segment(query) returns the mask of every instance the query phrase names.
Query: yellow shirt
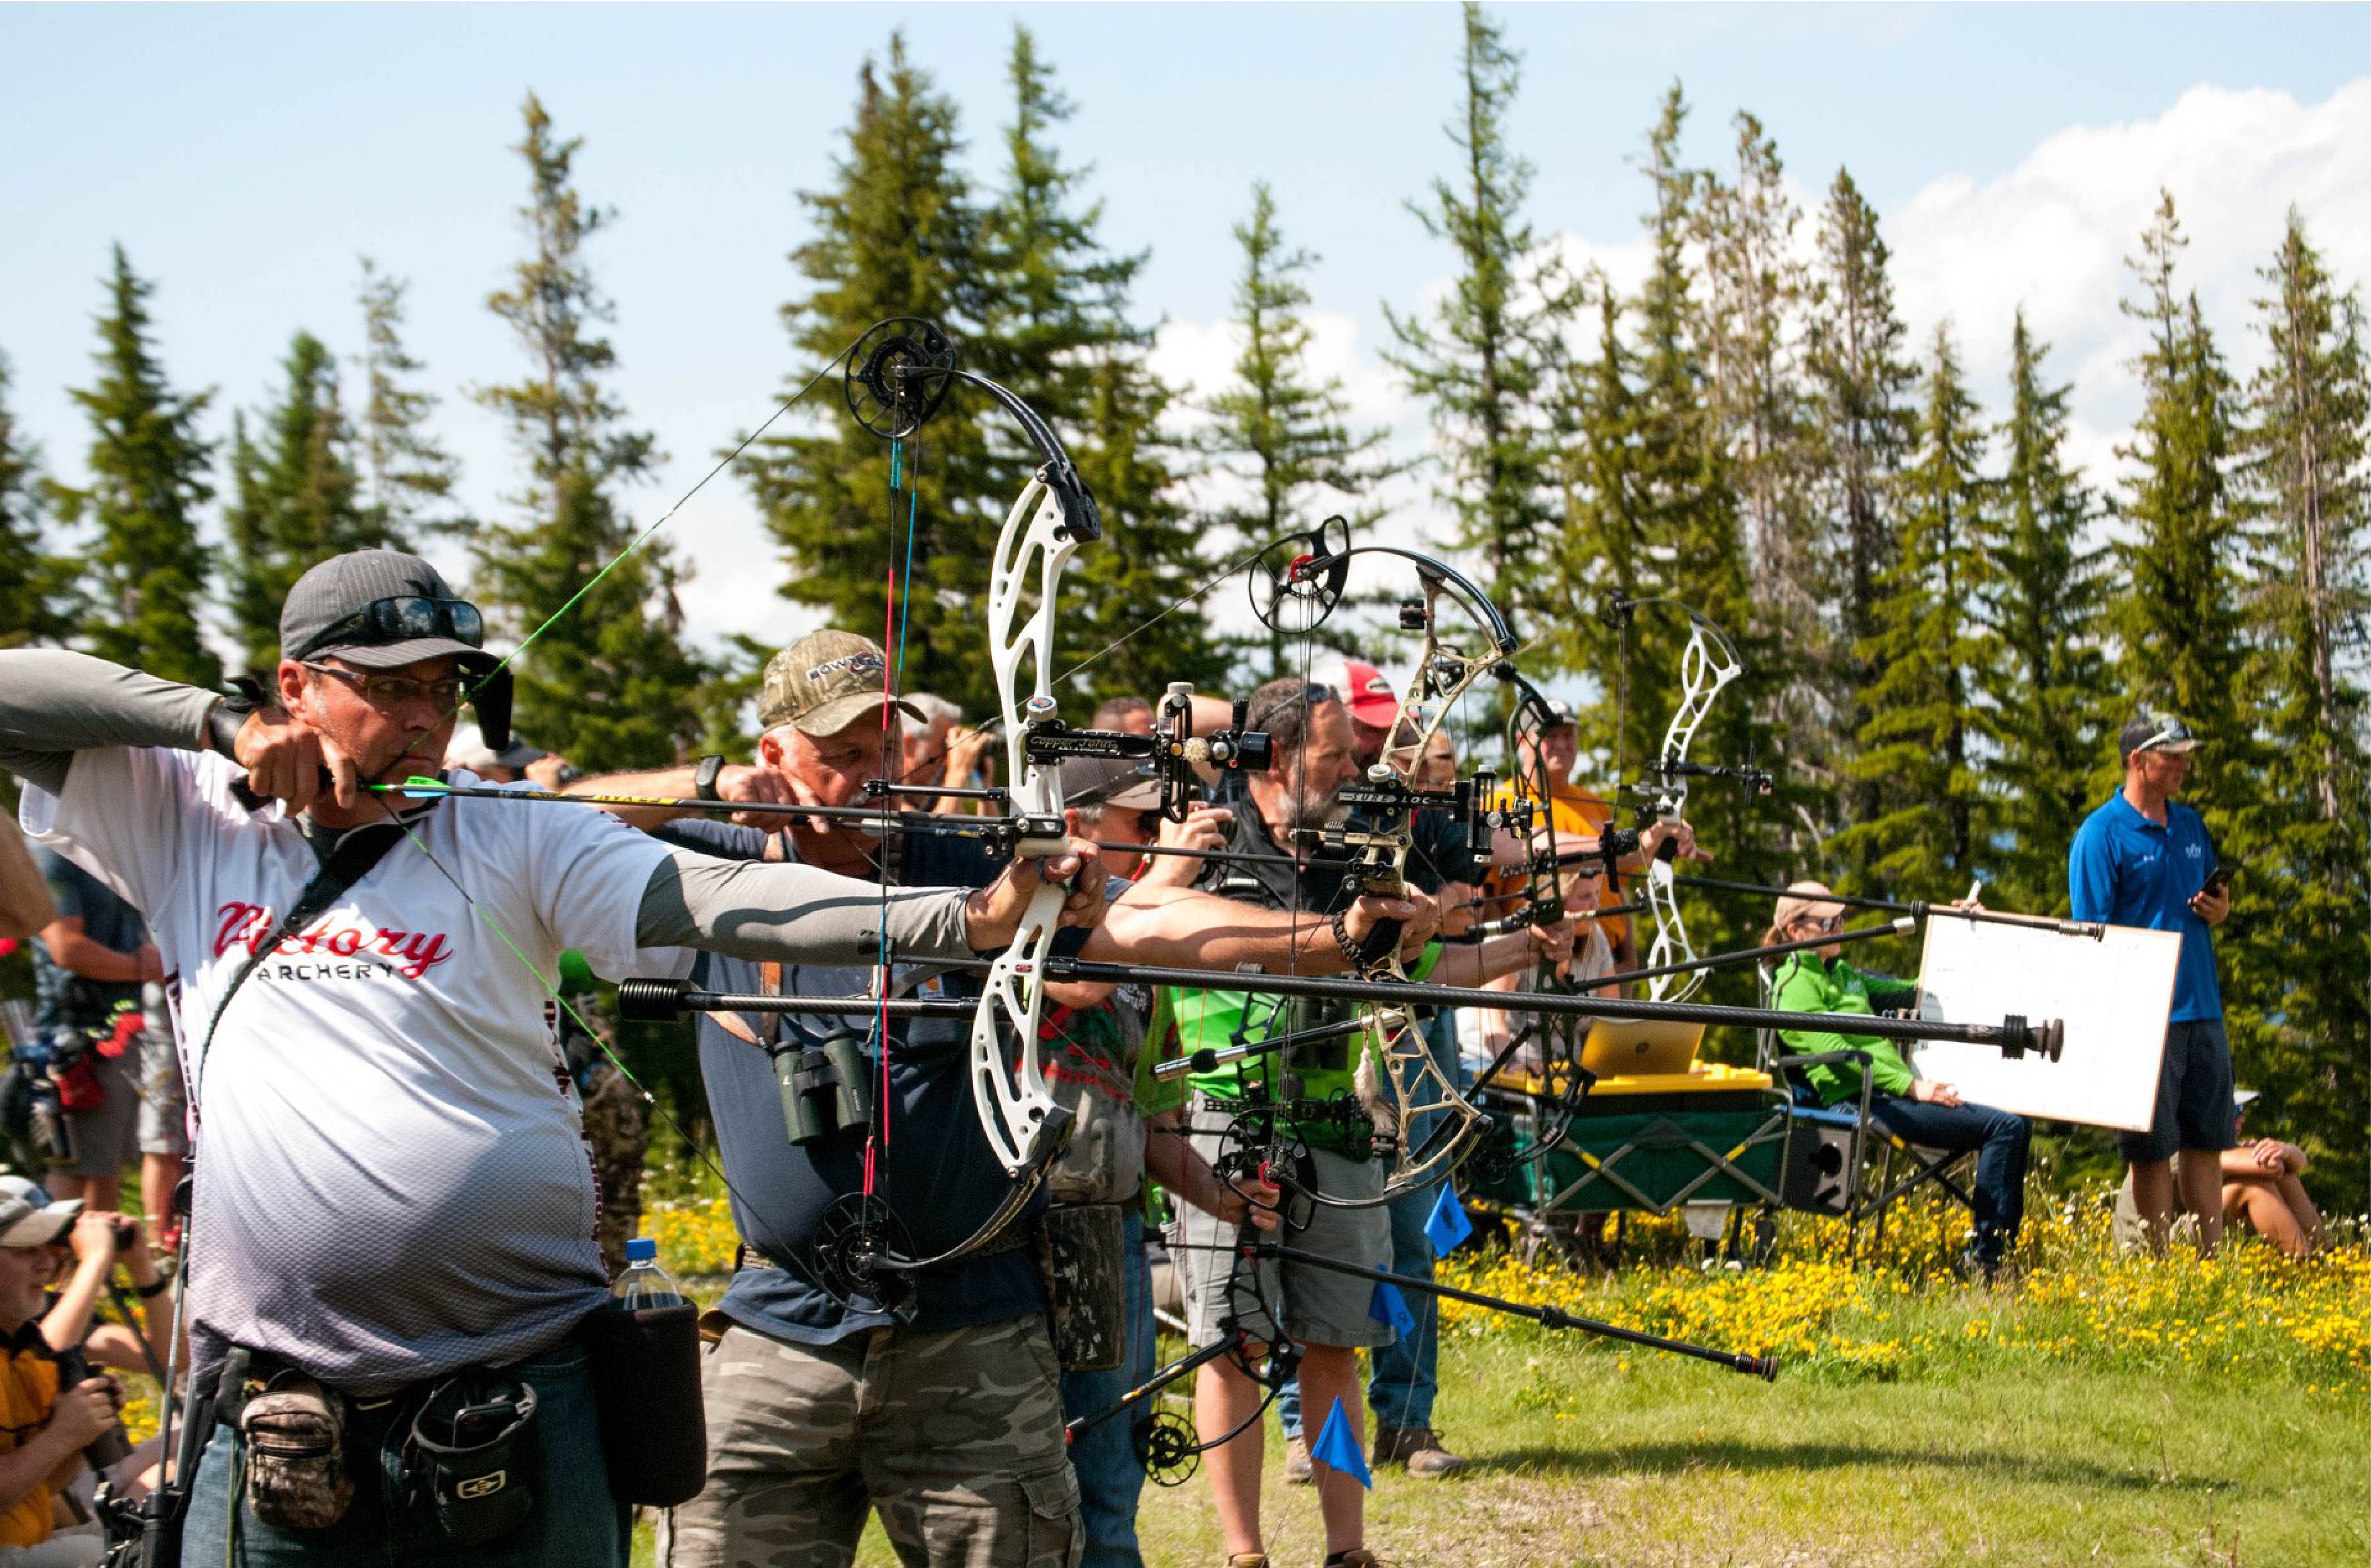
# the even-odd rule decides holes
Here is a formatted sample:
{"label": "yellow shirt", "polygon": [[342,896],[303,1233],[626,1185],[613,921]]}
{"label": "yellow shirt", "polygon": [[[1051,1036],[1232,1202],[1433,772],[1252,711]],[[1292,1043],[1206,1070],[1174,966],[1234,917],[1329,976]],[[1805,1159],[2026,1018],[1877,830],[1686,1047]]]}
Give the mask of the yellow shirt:
{"label": "yellow shirt", "polygon": [[[1550,821],[1562,853],[1579,847],[1582,840],[1592,842],[1613,818],[1612,805],[1574,785],[1558,781],[1551,790]],[[1625,902],[1621,895],[1609,895],[1602,881],[1594,898],[1582,902],[1569,896],[1576,879],[1568,868],[1560,878],[1567,893],[1568,905],[1576,914]],[[1518,899],[1526,890],[1526,880],[1518,872],[1494,874],[1488,885],[1488,895],[1496,899]],[[1619,946],[1630,929],[1628,916],[1610,917],[1596,923],[1610,946]],[[1493,804],[1503,807],[1524,796],[1511,782],[1503,783]]]}
{"label": "yellow shirt", "polygon": [[[47,1426],[58,1394],[59,1368],[34,1320],[26,1323],[0,1347],[6,1359],[0,1376],[0,1453],[14,1452]],[[46,1541],[52,1533],[54,1491],[44,1481],[0,1515],[0,1547],[29,1547]]]}

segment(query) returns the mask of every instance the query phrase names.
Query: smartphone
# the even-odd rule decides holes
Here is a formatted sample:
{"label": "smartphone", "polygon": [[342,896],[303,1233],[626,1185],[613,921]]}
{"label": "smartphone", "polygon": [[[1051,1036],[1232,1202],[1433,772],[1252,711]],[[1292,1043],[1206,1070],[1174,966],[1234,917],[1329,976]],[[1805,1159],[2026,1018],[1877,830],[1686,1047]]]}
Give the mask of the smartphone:
{"label": "smartphone", "polygon": [[2231,871],[2228,867],[2220,866],[2207,877],[2201,890],[2201,894],[2219,898],[2226,895],[2231,880]]}

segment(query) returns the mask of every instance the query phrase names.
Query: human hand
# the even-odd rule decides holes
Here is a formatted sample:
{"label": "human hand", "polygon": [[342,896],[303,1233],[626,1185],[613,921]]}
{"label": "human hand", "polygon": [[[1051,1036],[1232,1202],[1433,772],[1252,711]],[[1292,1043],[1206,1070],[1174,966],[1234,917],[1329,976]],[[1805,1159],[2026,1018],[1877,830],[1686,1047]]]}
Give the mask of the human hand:
{"label": "human hand", "polygon": [[549,754],[529,764],[523,771],[526,781],[546,791],[556,792],[563,789],[572,777],[573,771],[565,759],[555,754]]}
{"label": "human hand", "polygon": [[2253,1162],[2261,1168],[2270,1170],[2284,1170],[2286,1164],[2284,1147],[2277,1139],[2264,1138],[2257,1141],[2250,1151]]}
{"label": "human hand", "polygon": [[1188,886],[1200,875],[1204,862],[1199,857],[1225,848],[1234,818],[1233,811],[1222,806],[1201,803],[1191,805],[1183,824],[1161,818],[1154,843],[1159,847],[1194,851],[1189,854],[1153,854],[1138,881],[1154,885]]}
{"label": "human hand", "polygon": [[959,727],[950,732],[941,783],[947,786],[963,787],[977,773],[984,775],[989,750],[1000,738],[996,732]]}
{"label": "human hand", "polygon": [[1229,1224],[1241,1224],[1248,1221],[1256,1230],[1274,1231],[1281,1223],[1281,1189],[1260,1175],[1237,1177],[1220,1189],[1219,1218]]}
{"label": "human hand", "polygon": [[1445,939],[1452,939],[1466,934],[1480,919],[1480,903],[1471,883],[1461,882],[1446,882],[1439,894],[1438,904],[1440,913],[1439,934]]}
{"label": "human hand", "polygon": [[1030,905],[1042,886],[1076,882],[1065,894],[1057,924],[1065,927],[1091,928],[1102,922],[1105,908],[1105,879],[1097,872],[1081,877],[1081,869],[1094,864],[1094,850],[1087,841],[1070,838],[1066,851],[1044,857],[1016,857],[989,887],[974,892],[966,901],[967,938],[975,950],[987,951],[1010,947],[1015,940]]}
{"label": "human hand", "polygon": [[1553,923],[1530,926],[1526,932],[1532,946],[1536,960],[1561,965],[1573,956],[1577,940],[1577,928],[1573,919],[1567,916]]}
{"label": "human hand", "polygon": [[2227,917],[2231,908],[2230,893],[2226,885],[2221,888],[2206,888],[2192,895],[2189,902],[2189,908],[2211,927],[2219,926]]}
{"label": "human hand", "polygon": [[124,1217],[118,1214],[85,1210],[77,1216],[67,1235],[68,1244],[78,1263],[86,1263],[95,1260],[112,1264],[117,1251],[116,1226]]}
{"label": "human hand", "polygon": [[153,943],[144,941],[136,951],[137,978],[144,982],[162,982],[166,977],[159,951]]}
{"label": "human hand", "polygon": [[1699,847],[1692,825],[1683,820],[1669,822],[1659,820],[1642,830],[1638,852],[1644,859],[1651,860],[1659,857],[1661,847],[1667,840],[1674,844],[1675,859],[1708,862],[1714,858]]}
{"label": "human hand", "polygon": [[1913,1098],[1919,1102],[1952,1107],[1960,1106],[1962,1102],[1959,1092],[1952,1084],[1919,1079],[1912,1084]]}
{"label": "human hand", "polygon": [[1344,914],[1344,927],[1353,946],[1363,949],[1369,937],[1382,924],[1395,921],[1401,924],[1403,942],[1406,931],[1421,916],[1420,894],[1410,886],[1401,895],[1362,894]]}
{"label": "human hand", "polygon": [[[731,765],[719,771],[715,790],[722,801],[769,805],[814,804],[802,800],[790,775],[783,770],[761,765]],[[780,814],[769,812],[737,812],[731,814],[731,820],[743,825],[769,828],[780,825]]]}
{"label": "human hand", "polygon": [[121,1389],[113,1377],[92,1377],[55,1396],[48,1428],[77,1451],[111,1429],[119,1417],[122,1401]]}
{"label": "human hand", "polygon": [[323,772],[330,774],[332,796],[339,806],[350,809],[360,797],[355,763],[327,735],[304,720],[275,708],[264,708],[249,714],[236,736],[233,748],[235,760],[248,770],[248,787],[260,797],[282,801],[291,816],[303,813],[321,795]]}

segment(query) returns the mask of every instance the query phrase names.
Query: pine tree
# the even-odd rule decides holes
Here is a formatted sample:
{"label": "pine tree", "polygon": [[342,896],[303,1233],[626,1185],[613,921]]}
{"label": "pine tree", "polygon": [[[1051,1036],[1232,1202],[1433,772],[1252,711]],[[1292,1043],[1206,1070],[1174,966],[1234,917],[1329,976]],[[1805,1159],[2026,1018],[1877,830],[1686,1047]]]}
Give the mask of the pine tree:
{"label": "pine tree", "polygon": [[1982,867],[1987,841],[1971,744],[1978,723],[1974,698],[1986,650],[1972,609],[1982,584],[1978,544],[1986,532],[1987,483],[1980,473],[1985,433],[1946,325],[1934,337],[1914,456],[1902,482],[1902,529],[1897,558],[1882,579],[1874,635],[1858,651],[1864,664],[1879,673],[1858,704],[1870,713],[1848,773],[1855,778],[1879,782],[1879,815],[1838,833],[1832,849],[1876,880],[1874,885],[1907,897],[1954,897]]}
{"label": "pine tree", "polygon": [[[2259,923],[2229,944],[2233,986],[2260,1020],[2252,1040],[2273,1119],[2320,1154],[2363,1149],[2371,1113],[2371,995],[2336,977],[2371,975],[2371,862],[2363,674],[2347,655],[2371,612],[2371,490],[2366,490],[2366,438],[2371,438],[2371,371],[2366,369],[2358,295],[2341,292],[2293,209],[2278,253],[2261,274],[2272,291],[2255,303],[2270,354],[2248,386],[2243,479],[2253,512],[2248,609],[2254,650],[2248,686],[2265,731],[2262,805],[2254,811],[2248,879],[2260,884],[2249,904]],[[2318,1161],[2320,1182],[2353,1211],[2371,1186],[2358,1162]]]}
{"label": "pine tree", "polygon": [[[1352,430],[1349,404],[1338,377],[1317,378],[1307,363],[1312,333],[1303,314],[1312,298],[1301,278],[1318,258],[1289,244],[1278,224],[1274,197],[1266,181],[1256,181],[1250,216],[1232,230],[1243,258],[1233,293],[1233,325],[1243,340],[1231,383],[1203,403],[1211,422],[1200,434],[1200,450],[1247,492],[1242,502],[1212,510],[1208,521],[1233,536],[1228,549],[1240,555],[1337,511],[1346,515],[1355,538],[1362,537],[1384,510],[1372,497],[1374,489],[1403,467],[1383,455],[1388,429]],[[1280,632],[1269,638],[1269,674],[1286,673],[1288,653]]]}
{"label": "pine tree", "polygon": [[212,562],[199,529],[199,512],[214,493],[207,478],[213,449],[198,433],[198,420],[212,394],[179,395],[170,389],[151,341],[148,303],[155,285],[134,274],[121,246],[113,248],[109,313],[99,318],[98,375],[92,387],[72,391],[92,424],[87,488],[54,490],[64,521],[90,524],[96,535],[86,559],[86,580],[95,613],[87,626],[94,652],[170,680],[208,687],[217,686],[223,674],[218,657],[206,646],[199,614]]}
{"label": "pine tree", "polygon": [[516,660],[518,726],[538,744],[593,770],[665,765],[701,732],[692,693],[705,668],[685,645],[677,592],[682,577],[663,540],[642,540],[618,509],[617,489],[647,477],[656,458],[651,434],[624,427],[625,411],[606,385],[616,353],[599,329],[615,312],[596,285],[584,255],[585,243],[611,222],[613,212],[585,203],[574,184],[573,161],[582,139],[555,140],[545,107],[530,93],[523,107],[526,134],[516,149],[528,165],[531,197],[521,210],[531,250],[514,269],[512,287],[490,295],[488,307],[513,329],[532,370],[522,382],[478,389],[478,400],[504,418],[526,467],[526,485],[513,497],[517,522],[481,525],[472,537],[480,589],[512,635],[528,639]]}
{"label": "pine tree", "polygon": [[[2162,200],[2132,266],[2144,297],[2122,306],[2148,328],[2148,346],[2137,363],[2144,393],[2144,411],[2121,455],[2138,469],[2118,508],[2132,535],[2118,554],[2129,585],[2111,612],[2122,645],[2122,689],[2138,704],[2180,716],[2216,744],[2192,776],[2188,798],[2204,811],[2211,829],[2223,825],[2221,807],[2239,804],[2254,789],[2250,702],[2239,683],[2244,658],[2236,573],[2240,518],[2229,490],[2236,390],[2192,295],[2179,294],[2173,276],[2184,241],[2169,192]],[[2111,755],[2102,765],[2099,783],[2122,777]]]}
{"label": "pine tree", "polygon": [[73,625],[67,600],[72,563],[45,552],[44,526],[47,501],[39,447],[19,434],[6,398],[10,383],[8,361],[0,355],[0,648],[64,641]]}
{"label": "pine tree", "polygon": [[[761,440],[742,464],[754,497],[791,571],[780,592],[795,602],[821,606],[830,625],[870,634],[885,625],[886,599],[901,617],[887,640],[902,644],[904,685],[942,694],[975,713],[997,710],[992,672],[981,655],[979,616],[993,544],[1012,498],[1011,461],[989,448],[980,398],[957,386],[917,438],[896,447],[857,424],[835,397],[820,428]],[[809,289],[781,311],[799,363],[792,387],[888,317],[919,317],[936,322],[953,337],[959,360],[977,363],[982,310],[979,216],[960,166],[956,110],[892,35],[885,72],[869,60],[861,72],[856,113],[832,189],[801,193],[815,232],[791,258]],[[893,568],[899,594],[889,600]]]}
{"label": "pine tree", "polygon": [[2070,388],[2047,384],[2041,364],[2049,350],[2032,339],[2020,308],[2012,329],[2009,414],[1998,430],[2007,462],[1982,536],[1991,564],[1986,615],[1994,651],[1981,712],[1994,754],[1987,763],[1993,805],[2006,832],[1992,863],[2006,908],[2065,913],[2067,909],[2066,853],[2077,826],[2100,797],[2092,785],[2110,734],[2124,717],[2108,711],[2106,659],[2102,649],[2103,549],[2086,540],[2098,507],[2065,453]]}
{"label": "pine tree", "polygon": [[[1060,433],[1102,513],[1106,536],[1073,556],[1056,617],[1062,671],[1077,667],[1081,690],[1057,693],[1063,704],[1088,711],[1098,695],[1157,696],[1170,679],[1210,686],[1227,674],[1227,663],[1203,617],[1157,615],[1208,577],[1207,563],[1181,491],[1186,453],[1162,422],[1177,394],[1154,375],[1146,357],[1154,334],[1129,319],[1129,289],[1149,253],[1113,254],[1100,239],[1101,203],[1079,204],[1092,167],[1067,167],[1052,141],[1053,133],[1072,112],[1026,29],[1016,27],[1007,73],[1013,95],[1001,188],[981,220],[983,329],[976,350],[988,373],[1047,417]],[[1011,495],[1040,460],[1010,420],[1000,418],[987,428],[992,449],[1008,460],[994,494]]]}
{"label": "pine tree", "polygon": [[259,452],[247,436],[244,420],[235,416],[231,457],[234,497],[224,516],[232,549],[229,587],[236,631],[249,671],[270,670],[277,655],[279,610],[288,590],[304,571],[329,556],[380,543],[384,536],[360,503],[360,482],[353,463],[353,433],[341,409],[335,358],[319,340],[300,329],[283,363],[287,387],[279,405],[261,416],[267,446]]}
{"label": "pine tree", "polygon": [[1436,178],[1428,202],[1409,206],[1428,236],[1451,243],[1460,268],[1452,292],[1433,313],[1384,311],[1397,347],[1383,356],[1404,377],[1411,394],[1426,400],[1444,472],[1437,492],[1459,519],[1459,548],[1479,552],[1486,564],[1485,585],[1502,612],[1519,628],[1547,619],[1543,563],[1559,523],[1545,427],[1559,333],[1577,302],[1552,255],[1537,241],[1523,209],[1533,170],[1508,145],[1505,124],[1517,91],[1519,59],[1477,4],[1463,10],[1462,118],[1445,129],[1463,161],[1455,178]]}
{"label": "pine tree", "polygon": [[365,348],[357,360],[363,376],[364,400],[357,420],[364,490],[364,510],[387,548],[411,548],[417,536],[464,534],[471,525],[458,513],[453,492],[458,478],[458,465],[426,427],[439,399],[408,382],[425,367],[408,352],[402,338],[406,281],[382,272],[365,256],[356,298],[364,317]]}
{"label": "pine tree", "polygon": [[1881,806],[1875,778],[1846,784],[1836,774],[1870,714],[1856,702],[1877,675],[1855,651],[1876,636],[1879,582],[1892,563],[1895,547],[1893,490],[1915,437],[1917,415],[1914,398],[1917,372],[1907,352],[1907,329],[1897,314],[1889,271],[1890,252],[1879,230],[1878,215],[1846,170],[1838,170],[1821,216],[1818,242],[1820,305],[1812,318],[1806,362],[1831,539],[1824,544],[1836,630],[1825,665],[1814,677],[1827,696],[1833,728],[1829,734],[1795,734],[1788,748],[1789,766],[1837,782],[1832,817],[1845,823],[1874,821]]}

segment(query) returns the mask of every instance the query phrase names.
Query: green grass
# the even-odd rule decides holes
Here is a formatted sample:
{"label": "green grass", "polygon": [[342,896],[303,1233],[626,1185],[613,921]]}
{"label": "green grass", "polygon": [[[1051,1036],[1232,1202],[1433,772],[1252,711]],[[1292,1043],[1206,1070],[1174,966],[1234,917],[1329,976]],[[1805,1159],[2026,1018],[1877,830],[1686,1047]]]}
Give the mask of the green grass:
{"label": "green grass", "polygon": [[[1472,1468],[1458,1477],[1426,1482],[1384,1470],[1369,1502],[1370,1543],[1400,1568],[1534,1568],[1545,1564],[2010,1564],[2352,1565],[2371,1562],[2371,1415],[2359,1390],[2307,1394],[2283,1382],[2031,1366],[1918,1381],[1843,1383],[1798,1378],[1765,1385],[1710,1367],[1638,1352],[1619,1360],[1578,1340],[1516,1329],[1448,1340],[1437,1421]],[[1171,1490],[1147,1486],[1139,1522],[1148,1562],[1161,1568],[1222,1562],[1205,1478]],[[1272,1421],[1265,1516],[1278,1568],[1315,1568],[1323,1555],[1313,1493],[1283,1485]],[[896,1562],[875,1527],[857,1560],[871,1568]]]}

